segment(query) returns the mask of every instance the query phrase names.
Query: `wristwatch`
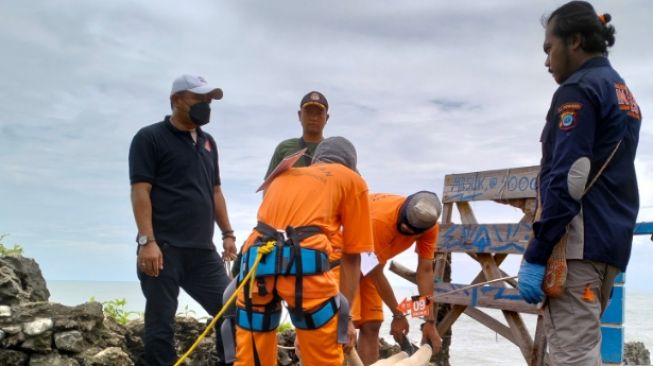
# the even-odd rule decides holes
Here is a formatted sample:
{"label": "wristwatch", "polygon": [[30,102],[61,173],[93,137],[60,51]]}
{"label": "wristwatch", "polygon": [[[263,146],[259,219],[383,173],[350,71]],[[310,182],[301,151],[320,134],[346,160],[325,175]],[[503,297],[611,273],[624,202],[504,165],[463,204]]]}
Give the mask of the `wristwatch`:
{"label": "wristwatch", "polygon": [[141,235],[139,234],[137,238],[137,243],[142,246],[146,245],[150,242],[156,241],[155,240],[155,239],[146,235]]}

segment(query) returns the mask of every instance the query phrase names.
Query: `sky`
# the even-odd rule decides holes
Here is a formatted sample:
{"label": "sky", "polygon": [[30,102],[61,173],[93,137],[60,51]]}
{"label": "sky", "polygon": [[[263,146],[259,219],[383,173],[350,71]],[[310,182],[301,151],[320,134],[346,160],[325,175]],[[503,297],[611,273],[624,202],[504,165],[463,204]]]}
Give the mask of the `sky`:
{"label": "sky", "polygon": [[[20,244],[25,255],[37,259],[47,280],[135,281],[136,230],[130,203],[127,157],[130,140],[141,127],[160,121],[169,111],[169,92],[173,79],[184,73],[198,74],[224,90],[224,99],[213,103],[212,122],[204,128],[217,139],[222,180],[232,225],[241,243],[254,225],[261,196],[256,192],[277,142],[301,134],[296,112],[302,95],[314,89],[325,93],[331,107],[325,136],[343,135],[352,141],[358,150],[359,169],[372,191],[405,194],[427,189],[442,194],[445,174],[538,165],[540,153],[539,135],[556,85],[544,66],[542,17],[565,2],[559,1],[342,1],[230,1],[126,1],[37,0],[26,2],[0,1],[0,30],[2,85],[0,96],[0,234],[6,234],[4,245]],[[617,34],[609,59],[628,84],[644,113],[636,164],[640,187],[641,210],[638,221],[653,221],[653,148],[649,143],[653,130],[646,122],[653,105],[653,50],[650,46],[652,3],[648,0],[622,2],[594,1],[597,11],[611,13]],[[634,290],[653,292],[652,243],[648,236],[635,238],[627,282]],[[521,212],[494,204],[473,203],[479,222],[494,223],[518,221]],[[454,280],[467,283],[480,268],[464,256],[454,258]],[[397,261],[414,268],[415,256],[411,250],[399,256]],[[506,271],[516,273],[519,257],[507,262]]]}

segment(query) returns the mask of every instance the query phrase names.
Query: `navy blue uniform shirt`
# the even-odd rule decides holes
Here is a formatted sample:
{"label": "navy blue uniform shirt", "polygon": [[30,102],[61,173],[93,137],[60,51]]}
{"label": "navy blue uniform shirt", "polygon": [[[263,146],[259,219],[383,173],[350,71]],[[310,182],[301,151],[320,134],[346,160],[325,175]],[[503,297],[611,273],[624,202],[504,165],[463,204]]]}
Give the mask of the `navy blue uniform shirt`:
{"label": "navy blue uniform shirt", "polygon": [[[624,81],[611,66],[606,57],[596,57],[587,61],[560,86],[554,95],[542,135],[542,156],[538,190],[541,213],[540,219],[533,224],[534,235],[524,255],[526,260],[532,263],[545,264],[554,246],[566,231],[574,229],[576,233],[568,242],[568,259],[587,259],[609,264],[625,271],[630,255],[633,233],[639,206],[638,190],[634,163],[641,121],[640,109]],[[579,197],[578,190],[573,188],[573,182],[578,182],[576,163],[583,158],[589,159],[589,168],[583,182],[590,182],[620,141],[621,142],[614,156],[598,179],[585,196]],[[582,258],[569,258],[570,245],[582,254]],[[581,195],[585,186],[580,188]]]}
{"label": "navy blue uniform shirt", "polygon": [[197,143],[193,141],[190,132],[177,130],[166,115],[164,120],[141,129],[133,138],[129,153],[130,183],[147,182],[152,184],[151,196],[152,206],[152,221],[155,239],[160,246],[165,243],[177,247],[214,249],[213,238],[215,217],[213,193],[214,187],[220,185],[217,147],[215,142],[209,134],[197,127]]}

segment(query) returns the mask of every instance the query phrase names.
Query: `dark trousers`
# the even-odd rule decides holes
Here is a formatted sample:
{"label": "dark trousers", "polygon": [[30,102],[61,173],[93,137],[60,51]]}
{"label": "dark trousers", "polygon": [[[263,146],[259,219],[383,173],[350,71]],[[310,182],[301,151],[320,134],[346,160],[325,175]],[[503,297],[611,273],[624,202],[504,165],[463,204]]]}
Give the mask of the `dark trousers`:
{"label": "dark trousers", "polygon": [[[229,282],[222,259],[215,250],[172,247],[166,244],[161,245],[164,262],[163,268],[158,277],[149,277],[137,269],[142,291],[146,299],[144,327],[145,362],[146,366],[169,366],[174,364],[178,357],[175,348],[174,332],[175,328],[175,320],[178,304],[179,288],[183,289],[207,311],[212,317],[221,309],[223,293]],[[223,366],[224,352],[219,331],[216,335],[219,364]],[[220,329],[221,321],[218,321],[215,329]]]}

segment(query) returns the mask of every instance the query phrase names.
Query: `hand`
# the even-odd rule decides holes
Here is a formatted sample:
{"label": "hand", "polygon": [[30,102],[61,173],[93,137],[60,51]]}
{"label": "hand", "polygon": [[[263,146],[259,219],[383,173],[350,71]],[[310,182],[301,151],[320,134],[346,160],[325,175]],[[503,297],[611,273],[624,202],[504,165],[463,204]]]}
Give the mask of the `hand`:
{"label": "hand", "polygon": [[162,269],[163,271],[163,256],[161,251],[158,245],[155,241],[152,241],[147,244],[141,247],[138,253],[137,259],[137,263],[139,270],[149,276],[157,277]]}
{"label": "hand", "polygon": [[442,339],[439,334],[436,328],[435,323],[425,322],[422,328],[422,337],[421,344],[424,344],[430,341],[431,346],[434,354],[440,352],[442,345]]}
{"label": "hand", "polygon": [[232,261],[236,259],[237,255],[237,249],[235,243],[235,239],[232,237],[225,237],[223,240],[223,247],[224,251],[222,254],[223,260],[230,261]]}
{"label": "hand", "polygon": [[343,346],[343,350],[345,354],[348,354],[356,345],[356,329],[353,323],[352,319],[349,319],[348,324],[347,335],[348,333],[348,343],[344,345]]}
{"label": "hand", "polygon": [[540,264],[533,264],[524,260],[521,265],[518,275],[518,289],[520,294],[525,300],[527,303],[534,304],[541,302],[544,298],[544,293],[542,289],[542,285],[545,273],[545,266]]}
{"label": "hand", "polygon": [[406,317],[400,317],[392,319],[390,333],[392,335],[396,342],[398,342],[402,339],[408,334],[409,328],[409,323]]}

